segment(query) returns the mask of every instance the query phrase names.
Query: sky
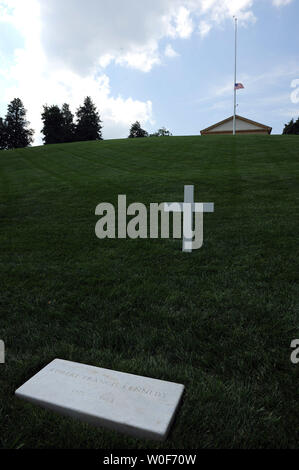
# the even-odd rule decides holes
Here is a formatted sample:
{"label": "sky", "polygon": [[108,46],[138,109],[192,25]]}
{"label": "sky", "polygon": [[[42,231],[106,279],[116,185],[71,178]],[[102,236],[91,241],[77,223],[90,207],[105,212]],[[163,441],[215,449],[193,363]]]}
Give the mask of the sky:
{"label": "sky", "polygon": [[69,103],[74,114],[86,96],[91,96],[99,111],[103,124],[103,138],[108,139],[128,137],[130,125],[137,120],[150,133],[164,126],[175,135],[199,135],[200,130],[233,115],[234,57],[234,15],[238,16],[238,46],[237,79],[245,88],[237,92],[238,103],[237,114],[273,127],[273,134],[281,134],[284,124],[299,115],[299,7],[297,0],[83,0],[0,0],[0,116],[5,117],[8,103],[15,97],[21,98],[27,110],[27,117],[35,131],[34,145],[42,145],[41,114],[43,105]]}

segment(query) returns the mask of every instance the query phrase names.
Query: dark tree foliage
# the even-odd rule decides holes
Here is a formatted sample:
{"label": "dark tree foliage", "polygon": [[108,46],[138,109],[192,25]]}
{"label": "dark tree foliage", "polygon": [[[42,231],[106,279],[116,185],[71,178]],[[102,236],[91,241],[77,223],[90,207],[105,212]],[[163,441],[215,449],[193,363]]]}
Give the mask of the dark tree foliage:
{"label": "dark tree foliage", "polygon": [[77,120],[76,128],[75,133],[75,141],[102,140],[102,134],[101,130],[102,128],[101,123],[100,116],[95,106],[90,97],[86,97],[83,106],[79,107],[76,114]]}
{"label": "dark tree foliage", "polygon": [[288,134],[292,134],[299,135],[299,116],[298,118],[295,122],[294,119],[292,119],[288,122],[290,123],[285,124],[285,126],[283,130],[283,134],[285,135]]}
{"label": "dark tree foliage", "polygon": [[69,105],[65,103],[62,107],[61,114],[62,112],[63,124],[63,142],[73,142],[75,139],[75,131],[74,116],[70,110],[70,109]]}
{"label": "dark tree foliage", "polygon": [[0,118],[0,150],[8,149],[7,148],[7,132],[6,125],[2,118]]}
{"label": "dark tree foliage", "polygon": [[131,126],[129,138],[135,138],[148,137],[148,132],[143,129],[142,129],[139,121],[137,121]]}
{"label": "dark tree foliage", "polygon": [[172,133],[164,127],[163,127],[159,129],[158,130],[158,131],[152,134],[150,134],[150,137],[157,137],[172,136]]}
{"label": "dark tree foliage", "polygon": [[28,147],[32,143],[34,131],[28,128],[29,123],[26,119],[26,111],[20,98],[16,98],[8,105],[8,109],[4,124],[5,128],[6,140],[6,144],[5,148],[11,149],[15,148],[19,148]]}
{"label": "dark tree foliage", "polygon": [[44,135],[44,143],[47,144],[72,142],[77,141],[98,140],[102,140],[101,129],[102,127],[100,117],[90,97],[87,97],[84,102],[83,106],[79,108],[76,114],[77,116],[77,124],[74,123],[74,116],[72,113],[68,104],[64,103],[61,109],[56,105],[48,106],[44,106],[44,110],[42,114],[42,120],[44,125],[42,131]]}
{"label": "dark tree foliage", "polygon": [[42,118],[43,124],[43,128],[41,132],[44,134],[43,140],[45,144],[49,144],[60,143],[64,142],[64,120],[63,113],[57,105],[47,106],[46,104],[43,108]]}

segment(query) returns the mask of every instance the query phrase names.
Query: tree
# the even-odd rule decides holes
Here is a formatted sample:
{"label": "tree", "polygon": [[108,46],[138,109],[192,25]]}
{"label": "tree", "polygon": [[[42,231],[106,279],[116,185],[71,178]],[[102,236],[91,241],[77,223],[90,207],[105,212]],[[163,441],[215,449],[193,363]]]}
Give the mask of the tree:
{"label": "tree", "polygon": [[61,109],[56,105],[49,106],[45,105],[44,110],[42,114],[42,119],[44,126],[42,132],[44,135],[44,140],[43,138],[45,144],[62,143],[71,142],[75,140],[75,130],[74,117],[70,110],[69,104],[64,103]]}
{"label": "tree", "polygon": [[75,132],[75,141],[102,140],[102,135],[101,131],[102,127],[99,113],[97,111],[96,107],[93,103],[90,97],[86,97],[83,106],[79,107],[76,114],[77,122]]}
{"label": "tree", "polygon": [[285,124],[283,131],[283,134],[291,134],[294,126],[294,119],[292,119],[288,122],[290,123]]}
{"label": "tree", "polygon": [[7,148],[7,132],[6,123],[2,120],[4,119],[0,118],[0,150],[3,150]]}
{"label": "tree", "polygon": [[44,125],[42,131],[41,131],[44,135],[43,140],[45,144],[49,144],[60,143],[64,142],[64,117],[62,112],[57,105],[47,106],[46,104],[43,108],[42,119]]}
{"label": "tree", "polygon": [[158,130],[157,132],[150,135],[150,137],[157,137],[172,136],[172,133],[164,127],[163,127],[159,129]]}
{"label": "tree", "polygon": [[33,141],[33,136],[34,132],[32,129],[28,129],[29,122],[26,119],[26,111],[20,98],[16,98],[8,105],[8,109],[7,114],[5,120],[5,124],[7,140],[7,149],[28,147]]}
{"label": "tree", "polygon": [[63,142],[70,142],[74,141],[75,137],[75,131],[74,116],[70,110],[70,108],[68,104],[64,103],[61,110],[63,121],[63,132],[62,130],[63,138]]}
{"label": "tree", "polygon": [[131,126],[129,138],[135,138],[148,137],[148,132],[143,129],[142,129],[139,121],[137,121]]}
{"label": "tree", "polygon": [[285,124],[283,131],[284,136],[285,135],[288,134],[292,134],[299,135],[299,116],[298,118],[294,123],[294,119],[292,119],[288,122],[290,123]]}

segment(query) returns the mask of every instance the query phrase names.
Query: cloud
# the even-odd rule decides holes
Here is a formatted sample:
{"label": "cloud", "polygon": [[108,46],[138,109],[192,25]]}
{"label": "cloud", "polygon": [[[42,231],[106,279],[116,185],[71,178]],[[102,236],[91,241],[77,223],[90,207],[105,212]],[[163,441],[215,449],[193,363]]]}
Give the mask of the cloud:
{"label": "cloud", "polygon": [[294,0],[273,0],[273,2],[274,6],[278,7],[283,6],[285,6],[291,3]]}
{"label": "cloud", "polygon": [[[9,24],[22,33],[24,40],[24,46],[15,50],[13,63],[1,71],[2,81],[6,79],[6,87],[1,89],[1,100],[6,103],[19,95],[28,109],[28,119],[35,130],[35,144],[42,144],[42,138],[40,131],[42,127],[41,117],[42,105],[47,104],[57,104],[61,106],[64,102],[70,103],[73,113],[82,104],[85,96],[90,95],[99,109],[104,126],[103,133],[105,138],[127,137],[130,124],[138,119],[143,124],[154,124],[151,100],[141,101],[129,96],[114,95],[111,89],[109,77],[99,68],[93,67],[88,74],[82,75],[67,64],[60,63],[54,68],[52,61],[48,58],[41,41],[41,26],[42,28],[40,5],[37,0],[26,0],[26,5],[22,2],[7,0],[1,0],[0,5],[2,16],[1,20]],[[107,66],[111,58],[108,54],[101,56],[102,66]],[[137,55],[129,60],[139,60]]]}
{"label": "cloud", "polygon": [[173,58],[178,57],[179,55],[173,48],[171,45],[172,44],[167,44],[167,47],[166,45],[164,53],[166,57]]}
{"label": "cloud", "polygon": [[105,67],[112,63],[137,69],[147,73],[161,62],[161,53],[159,47],[161,40],[166,39],[170,40],[177,39],[185,40],[191,37],[192,33],[199,29],[201,36],[206,35],[213,26],[237,14],[242,22],[248,22],[255,19],[251,9],[254,0],[154,0],[144,2],[139,0],[110,0],[106,2],[100,2],[96,0],[48,0],[40,2],[41,11],[42,33],[41,38],[43,47],[49,60],[53,61],[55,67],[59,61],[81,74],[88,74],[93,67],[98,66]]}
{"label": "cloud", "polygon": [[[4,85],[0,90],[2,102],[7,102],[16,96],[20,96],[28,108],[28,117],[37,133],[36,143],[41,143],[41,138],[39,132],[42,126],[40,116],[43,104],[57,104],[70,103],[73,112],[81,104],[86,94],[91,95],[99,109],[104,123],[104,138],[125,137],[130,124],[137,119],[144,125],[154,124],[154,113],[150,97],[146,97],[143,101],[135,99],[134,96],[123,96],[118,94],[117,90],[112,90],[109,77],[109,66],[126,67],[147,73],[162,63],[162,56],[172,58],[178,55],[170,42],[175,41],[186,41],[196,32],[205,37],[213,28],[237,15],[244,24],[255,20],[252,8],[255,0],[153,0],[149,1],[131,0],[111,0],[104,2],[92,0],[0,0],[0,23],[5,23],[23,38],[23,46],[14,49],[12,62],[5,47],[0,53],[1,61],[0,79]],[[290,1],[272,0],[275,6],[286,5]],[[225,94],[226,90],[218,90],[218,95]]]}
{"label": "cloud", "polygon": [[[116,64],[133,68],[138,69],[144,72],[149,72],[153,66],[161,63],[161,61],[158,52],[158,45],[154,42],[152,42],[143,47],[139,47],[137,46],[132,50],[122,54],[115,58],[115,62]],[[114,57],[111,54],[110,57]]]}
{"label": "cloud", "polygon": [[[37,132],[35,144],[41,144],[41,136],[38,134],[42,127],[41,116],[42,104],[56,104],[61,105],[65,102],[70,103],[73,113],[82,104],[85,96],[90,95],[100,111],[101,118],[104,122],[103,134],[105,138],[116,138],[127,137],[129,126],[134,121],[139,120],[143,125],[147,123],[154,123],[152,115],[152,104],[150,100],[146,101],[135,100],[131,97],[113,96],[111,90],[109,77],[105,74],[82,77],[75,73],[67,69],[54,72],[49,71],[45,74],[43,69],[33,79],[30,70],[23,71],[23,62],[20,57],[20,61],[13,71],[11,77],[16,77],[22,69],[22,80],[15,85],[7,88],[5,94],[5,101],[9,102],[16,96],[21,96],[26,106],[28,106],[28,118],[32,126]],[[22,58],[26,60],[26,53]]]}
{"label": "cloud", "polygon": [[194,25],[190,15],[190,10],[183,6],[181,6],[178,11],[177,15],[175,17],[175,31],[179,38],[189,38],[192,33],[194,29]]}
{"label": "cloud", "polygon": [[224,0],[220,1],[216,0],[200,0],[200,13],[204,16],[204,20],[211,24],[219,24],[229,18],[231,19],[234,15],[238,16],[241,23],[245,24],[249,22],[254,22],[256,18],[255,17],[251,9],[254,3],[254,0]]}
{"label": "cloud", "polygon": [[199,25],[198,30],[201,37],[205,37],[209,32],[210,31],[212,26],[204,20],[202,20]]}

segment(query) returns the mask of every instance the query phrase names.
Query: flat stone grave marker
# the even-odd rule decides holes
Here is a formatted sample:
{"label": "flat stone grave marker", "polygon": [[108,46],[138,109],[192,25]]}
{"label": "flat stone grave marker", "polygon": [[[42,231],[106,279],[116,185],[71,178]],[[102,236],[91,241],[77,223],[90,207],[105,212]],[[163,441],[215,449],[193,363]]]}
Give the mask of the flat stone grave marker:
{"label": "flat stone grave marker", "polygon": [[16,396],[41,406],[90,423],[130,434],[136,437],[162,440],[166,438],[184,390],[184,386],[179,384],[82,364],[59,359],[55,359],[14,392]]}

